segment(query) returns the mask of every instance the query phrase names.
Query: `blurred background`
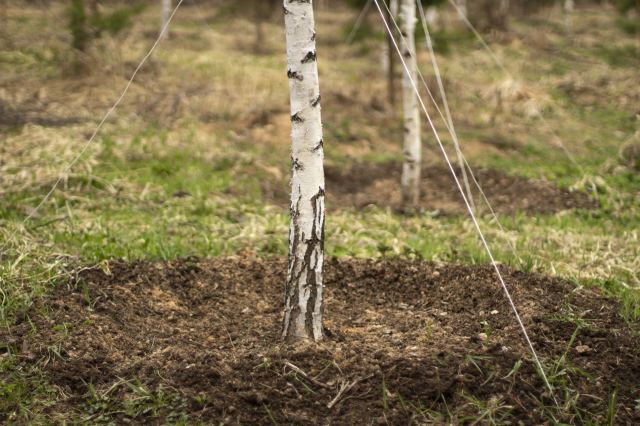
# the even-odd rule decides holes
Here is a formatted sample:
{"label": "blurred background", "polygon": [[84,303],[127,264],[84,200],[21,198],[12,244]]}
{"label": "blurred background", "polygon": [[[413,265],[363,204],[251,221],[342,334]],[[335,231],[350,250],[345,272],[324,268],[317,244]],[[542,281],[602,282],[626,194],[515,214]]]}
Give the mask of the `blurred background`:
{"label": "blurred background", "polygon": [[[281,1],[253,0],[231,1],[185,0],[175,14],[165,37],[137,74],[125,97],[72,169],[64,169],[78,155],[158,37],[166,13],[162,1],[2,0],[0,20],[0,224],[3,235],[3,278],[11,295],[2,306],[5,315],[72,265],[102,262],[107,259],[159,259],[241,253],[263,256],[287,254],[290,124]],[[631,0],[593,1],[424,1],[437,57],[462,149],[501,218],[501,230],[479,198],[475,201],[500,261],[539,271],[601,282],[619,293],[638,285],[639,194],[640,32],[639,2]],[[328,203],[327,240],[329,255],[371,257],[394,255],[476,263],[486,261],[445,168],[431,129],[423,122],[425,211],[414,216],[397,214],[402,135],[399,62],[391,60],[378,9],[365,1],[316,0],[318,55],[323,106]],[[420,23],[416,26],[418,64],[437,101],[441,101]],[[437,128],[451,153],[450,140],[441,120],[429,104]],[[34,210],[62,172],[61,184],[39,211]],[[463,7],[477,34],[461,18]],[[513,245],[523,249],[517,258],[510,249]]]}

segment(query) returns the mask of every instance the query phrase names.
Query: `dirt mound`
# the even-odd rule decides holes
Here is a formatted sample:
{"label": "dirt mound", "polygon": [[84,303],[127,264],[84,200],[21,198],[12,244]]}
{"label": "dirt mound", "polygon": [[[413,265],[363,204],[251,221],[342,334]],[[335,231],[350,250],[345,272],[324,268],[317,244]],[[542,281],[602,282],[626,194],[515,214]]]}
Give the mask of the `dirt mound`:
{"label": "dirt mound", "polygon": [[[540,180],[531,180],[521,177],[508,175],[493,169],[477,169],[474,173],[479,183],[496,212],[509,214],[521,211],[531,214],[551,213],[574,208],[596,209],[598,203],[583,192],[572,192],[555,186],[549,182]],[[400,184],[401,164],[391,162],[374,165],[358,164],[347,170],[343,170],[333,167],[326,167],[328,205],[360,208],[371,205],[399,210],[401,206]],[[449,169],[441,165],[434,165],[423,168],[421,188],[422,205],[425,210],[432,211],[436,210],[446,214],[466,212],[462,199]],[[470,181],[477,207],[487,210],[474,184]]]}
{"label": "dirt mound", "polygon": [[[489,266],[461,266],[402,260],[327,260],[326,276],[328,340],[319,346],[287,347],[278,342],[286,261],[224,258],[161,263],[109,263],[108,271],[90,270],[80,273],[77,284],[59,288],[8,331],[0,329],[0,341],[8,341],[26,367],[39,364],[49,382],[68,397],[49,409],[60,416],[79,410],[92,411],[91,421],[163,423],[173,411],[160,404],[134,412],[113,409],[107,399],[140,400],[121,379],[136,379],[148,389],[164,389],[164,403],[171,406],[167,389],[179,394],[178,405],[193,421],[256,424],[393,424],[479,421],[503,423],[538,424],[551,421],[546,408],[552,402],[533,366],[521,333]],[[568,411],[555,417],[570,424],[586,418],[605,423],[611,394],[615,391],[616,424],[640,423],[637,401],[640,397],[640,356],[637,343],[638,324],[627,324],[618,314],[618,304],[591,289],[577,289],[566,281],[504,269],[504,274],[560,400],[575,398]]]}

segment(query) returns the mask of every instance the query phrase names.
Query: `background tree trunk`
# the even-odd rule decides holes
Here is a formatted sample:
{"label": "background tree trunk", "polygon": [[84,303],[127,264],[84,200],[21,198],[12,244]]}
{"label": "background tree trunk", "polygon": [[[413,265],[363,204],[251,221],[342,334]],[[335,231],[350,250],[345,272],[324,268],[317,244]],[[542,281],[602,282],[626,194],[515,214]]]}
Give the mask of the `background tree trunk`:
{"label": "background tree trunk", "polygon": [[255,33],[254,50],[257,54],[263,52],[264,32],[263,20],[260,16],[256,16],[254,21],[255,25]]}
{"label": "background tree trunk", "polygon": [[285,26],[292,129],[292,165],[288,272],[285,293],[285,304],[283,338],[288,341],[297,341],[307,339],[318,341],[322,339],[324,230],[325,209],[324,198],[323,142],[318,71],[317,67],[314,20],[312,1],[300,1],[284,0]]}
{"label": "background tree trunk", "polygon": [[[383,54],[386,55],[385,66],[385,72],[387,76],[388,99],[391,106],[395,105],[395,78],[396,74],[395,69],[395,58],[396,52],[394,46],[393,47],[392,35],[387,32],[386,37]],[[385,17],[392,32],[393,30],[391,17],[396,18],[398,9],[397,0],[391,0],[389,10],[385,10]]]}
{"label": "background tree trunk", "polygon": [[566,31],[571,31],[573,24],[573,19],[574,4],[575,6],[574,0],[564,0],[563,4],[564,20],[564,26]]}
{"label": "background tree trunk", "polygon": [[490,21],[491,27],[505,32],[508,28],[508,20],[510,8],[510,0],[500,0],[499,7],[497,13],[491,15]]}
{"label": "background tree trunk", "polygon": [[437,30],[439,26],[439,12],[437,7],[435,6],[429,6],[426,11],[426,15],[427,23],[432,30]]}
{"label": "background tree trunk", "polygon": [[[161,11],[162,18],[160,30],[161,32],[163,29],[167,25],[171,12],[171,0],[162,0],[162,13]],[[163,38],[166,38],[165,39],[169,37],[169,32],[168,28],[164,31]]]}
{"label": "background tree trunk", "polygon": [[418,208],[419,198],[419,188],[421,169],[421,153],[420,118],[417,99],[411,79],[416,83],[415,33],[416,15],[416,4],[414,0],[402,0],[400,13],[402,34],[406,42],[402,44],[402,54],[412,77],[404,69],[402,82],[404,129],[404,142],[403,151],[404,159],[401,182],[403,206],[408,210],[414,210]]}

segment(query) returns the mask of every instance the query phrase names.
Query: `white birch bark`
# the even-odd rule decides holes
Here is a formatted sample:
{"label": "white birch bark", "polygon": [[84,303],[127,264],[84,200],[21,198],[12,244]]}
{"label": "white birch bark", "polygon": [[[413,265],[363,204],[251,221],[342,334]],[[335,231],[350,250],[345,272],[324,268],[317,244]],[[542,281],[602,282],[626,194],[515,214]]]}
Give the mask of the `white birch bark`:
{"label": "white birch bark", "polygon": [[[171,12],[171,0],[162,0],[161,23],[160,31],[162,32],[165,27],[168,23]],[[162,36],[165,39],[169,37],[169,32],[168,27],[164,32]]]}
{"label": "white birch bark", "polygon": [[397,18],[399,10],[399,5],[398,0],[390,0],[390,11],[395,20],[395,18]]}
{"label": "white birch bark", "polygon": [[390,50],[389,45],[385,37],[385,40],[383,40],[381,56],[381,62],[383,74],[386,75],[390,72],[390,67],[389,54]]}
{"label": "white birch bark", "polygon": [[288,273],[285,292],[285,306],[283,330],[283,338],[288,341],[311,339],[317,342],[323,338],[322,316],[323,312],[323,268],[324,246],[324,197],[323,142],[318,71],[317,67],[314,19],[312,0],[284,0],[286,42],[292,129],[292,163]]}
{"label": "white birch bark", "polygon": [[420,120],[418,100],[411,81],[417,82],[415,48],[416,4],[414,0],[402,0],[400,13],[402,34],[406,42],[402,44],[402,54],[412,77],[403,69],[402,89],[403,97],[404,135],[403,154],[404,158],[401,182],[403,207],[408,210],[418,209],[419,197],[419,189],[421,170],[421,151]]}
{"label": "white birch bark", "polygon": [[563,4],[564,20],[564,26],[566,31],[571,31],[573,24],[573,13],[575,4],[573,0],[564,0]]}

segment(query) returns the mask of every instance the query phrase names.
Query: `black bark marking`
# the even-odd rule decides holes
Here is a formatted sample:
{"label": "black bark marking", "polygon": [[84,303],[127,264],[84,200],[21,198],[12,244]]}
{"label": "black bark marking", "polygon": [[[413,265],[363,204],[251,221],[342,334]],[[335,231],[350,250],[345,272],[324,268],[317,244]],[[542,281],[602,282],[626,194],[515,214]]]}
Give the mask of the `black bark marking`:
{"label": "black bark marking", "polygon": [[295,123],[303,123],[304,121],[305,120],[301,117],[300,117],[299,113],[296,113],[291,116],[291,121]]}
{"label": "black bark marking", "polygon": [[290,234],[291,244],[288,260],[288,273],[285,288],[285,310],[288,310],[289,314],[287,323],[287,316],[285,315],[283,327],[283,338],[286,339],[289,337],[289,326],[299,314],[299,307],[297,303],[292,305],[292,301],[297,301],[299,297],[298,286],[296,284],[300,275],[295,273],[295,269],[297,265],[297,259],[296,255],[301,239],[298,232],[299,205],[302,198],[300,186],[298,186],[298,191],[299,195],[297,201],[290,206],[291,222]]}
{"label": "black bark marking", "polygon": [[[310,290],[310,295],[307,301],[307,307],[304,321],[305,335],[315,338],[313,325],[315,306],[318,295],[318,288],[323,284],[317,279],[315,270],[324,252],[324,211],[323,207],[325,192],[321,187],[318,191],[310,200],[314,218],[310,237],[300,230],[298,223],[292,215],[291,230],[293,236],[289,258],[289,272],[286,284],[286,296],[285,305],[289,310],[289,322],[296,321],[301,313],[298,302],[300,295],[298,285],[303,274],[306,273],[306,282],[302,285]],[[283,327],[283,338],[287,340],[297,337],[290,334],[289,324],[285,323]],[[306,243],[305,255],[301,259],[296,256],[300,243]],[[302,200],[301,194],[296,203],[292,203],[292,211],[299,211],[299,205]],[[321,333],[325,330],[321,327]]]}
{"label": "black bark marking", "polygon": [[[322,282],[318,282],[315,271],[320,256],[324,251],[324,212],[323,205],[325,193],[324,188],[319,188],[318,192],[310,199],[312,207],[314,219],[310,238],[304,242],[308,245],[307,246],[304,257],[304,265],[307,269],[307,276],[308,280],[307,284],[310,289],[310,296],[307,302],[307,307],[305,319],[305,327],[308,333],[313,336],[313,317],[318,291],[318,287],[322,285]],[[312,258],[315,252],[315,262],[312,264]],[[320,231],[316,228],[320,225]]]}
{"label": "black bark marking", "polygon": [[289,79],[295,79],[299,81],[303,81],[304,79],[304,77],[302,75],[295,71],[293,71],[289,69],[287,72],[287,75]]}
{"label": "black bark marking", "polygon": [[299,171],[304,170],[304,166],[297,157],[296,159],[292,159],[292,165],[294,169],[294,170]]}
{"label": "black bark marking", "polygon": [[312,42],[316,40],[316,32],[314,31],[312,35],[311,40]]}
{"label": "black bark marking", "polygon": [[315,51],[311,51],[306,54],[306,56],[302,59],[301,63],[303,64],[311,62],[315,62],[317,58],[316,52]]}
{"label": "black bark marking", "polygon": [[318,95],[318,97],[314,99],[311,103],[312,108],[313,107],[317,107],[320,103],[321,99],[321,95]]}
{"label": "black bark marking", "polygon": [[312,152],[315,152],[323,148],[323,140],[321,139],[318,143],[312,150]]}
{"label": "black bark marking", "polygon": [[292,221],[295,221],[299,216],[299,204],[302,198],[301,190],[300,185],[298,187],[298,191],[299,195],[297,201],[290,206],[290,213]]}
{"label": "black bark marking", "polygon": [[410,156],[410,154],[407,154],[405,153],[404,163],[412,169],[415,169],[415,164],[416,166],[417,161]]}
{"label": "black bark marking", "polygon": [[304,4],[307,3],[307,4],[312,2],[310,1],[312,0],[289,0],[289,3],[300,3]]}
{"label": "black bark marking", "polygon": [[287,8],[283,6],[284,15],[286,15],[290,14],[290,12]]}

